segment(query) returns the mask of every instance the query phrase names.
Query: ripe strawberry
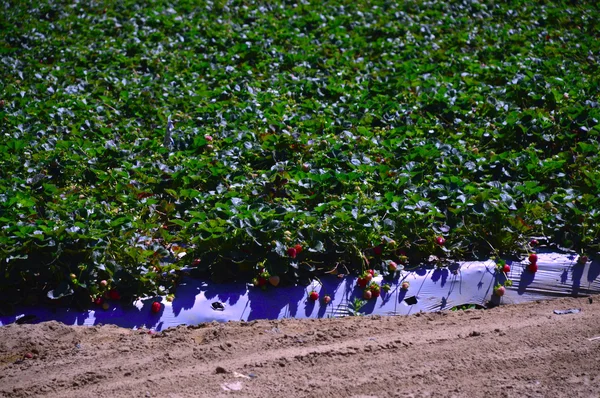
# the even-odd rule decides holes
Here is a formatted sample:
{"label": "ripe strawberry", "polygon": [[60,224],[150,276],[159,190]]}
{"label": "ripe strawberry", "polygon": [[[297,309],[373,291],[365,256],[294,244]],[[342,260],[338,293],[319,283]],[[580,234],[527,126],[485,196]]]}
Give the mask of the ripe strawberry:
{"label": "ripe strawberry", "polygon": [[502,269],[503,272],[505,273],[509,273],[511,271],[511,267],[507,264],[505,264]]}
{"label": "ripe strawberry", "polygon": [[503,286],[499,286],[494,289],[494,294],[500,297],[502,297],[505,293],[505,287]]}
{"label": "ripe strawberry", "polygon": [[528,258],[531,264],[536,264],[538,259],[538,257],[536,253],[533,253],[529,255],[529,258]]}
{"label": "ripe strawberry", "polygon": [[162,306],[160,302],[153,302],[151,306],[151,312],[155,314],[160,312]]}
{"label": "ripe strawberry", "polygon": [[397,265],[394,261],[390,261],[388,264],[388,270],[391,272],[396,272],[397,270]]}
{"label": "ripe strawberry", "polygon": [[538,265],[535,263],[530,263],[527,268],[528,271],[532,273],[536,273],[538,270]]}
{"label": "ripe strawberry", "polygon": [[262,287],[267,285],[268,280],[266,278],[260,277],[258,279],[258,286]]}
{"label": "ripe strawberry", "polygon": [[121,299],[121,295],[120,294],[117,290],[113,289],[109,292],[109,296],[111,300],[113,300],[117,301]]}
{"label": "ripe strawberry", "polygon": [[382,253],[382,247],[380,246],[375,246],[373,249],[374,254],[378,256],[380,256]]}
{"label": "ripe strawberry", "polygon": [[303,249],[301,245],[300,244],[296,244],[294,247],[295,251],[296,249],[296,254],[299,254]]}
{"label": "ripe strawberry", "polygon": [[197,258],[198,259],[194,259],[192,262],[192,266],[196,267],[196,266],[200,265],[201,261],[201,260]]}
{"label": "ripe strawberry", "polygon": [[309,297],[311,300],[316,301],[319,299],[319,295],[318,292],[317,292],[313,290],[313,291],[310,292]]}
{"label": "ripe strawberry", "polygon": [[577,261],[578,264],[585,265],[588,261],[588,257],[584,255],[583,255],[579,257]]}
{"label": "ripe strawberry", "polygon": [[109,283],[105,280],[101,280],[99,283],[100,287],[105,288],[108,284]]}
{"label": "ripe strawberry", "polygon": [[530,246],[533,247],[537,246],[539,243],[540,242],[536,239],[532,239],[530,242]]}
{"label": "ripe strawberry", "polygon": [[373,288],[372,286],[370,290],[372,294],[373,299],[374,298],[376,298],[380,296],[380,290],[379,286],[374,286]]}
{"label": "ripe strawberry", "polygon": [[367,300],[370,300],[372,298],[372,294],[371,290],[365,290],[363,293],[363,298]]}
{"label": "ripe strawberry", "polygon": [[331,297],[329,295],[325,295],[323,298],[323,302],[326,306],[327,305],[331,302]]}
{"label": "ripe strawberry", "polygon": [[361,288],[365,288],[367,286],[368,282],[365,278],[360,277],[357,281],[357,285]]}
{"label": "ripe strawberry", "polygon": [[373,269],[369,269],[368,272],[371,276],[374,276],[375,275],[375,271]]}
{"label": "ripe strawberry", "polygon": [[33,358],[33,354],[29,352],[25,354],[24,357],[28,359],[32,359]]}
{"label": "ripe strawberry", "polygon": [[269,278],[269,281],[272,286],[277,287],[279,285],[280,281],[280,277],[275,275]]}
{"label": "ripe strawberry", "polygon": [[404,281],[403,283],[402,281],[401,288],[403,290],[408,290],[410,286],[410,283],[408,281]]}
{"label": "ripe strawberry", "polygon": [[293,247],[291,247],[287,249],[287,253],[289,257],[294,258],[296,257],[297,253],[296,249]]}
{"label": "ripe strawberry", "polygon": [[97,297],[94,301],[95,305],[99,306],[103,305],[104,301],[105,300],[101,297]]}
{"label": "ripe strawberry", "polygon": [[440,236],[439,236],[435,238],[435,242],[440,246],[444,246],[445,242],[446,241],[444,237]]}
{"label": "ripe strawberry", "polygon": [[211,142],[213,141],[213,137],[210,135],[205,135],[204,137],[207,141]]}
{"label": "ripe strawberry", "polygon": [[373,274],[369,273],[367,273],[364,277],[364,278],[367,282],[368,283],[372,280],[373,276]]}

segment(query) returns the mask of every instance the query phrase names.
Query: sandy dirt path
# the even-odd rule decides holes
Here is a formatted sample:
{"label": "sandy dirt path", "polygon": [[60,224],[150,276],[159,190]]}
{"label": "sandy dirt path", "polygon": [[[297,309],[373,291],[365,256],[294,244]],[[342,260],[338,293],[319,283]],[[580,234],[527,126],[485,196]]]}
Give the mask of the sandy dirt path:
{"label": "sandy dirt path", "polygon": [[[53,322],[34,325],[11,325],[0,328],[0,397],[212,397],[229,396],[252,397],[542,397],[600,397],[600,338],[592,339],[600,335],[600,295],[589,298],[569,298],[481,310],[473,310],[415,315],[408,317],[352,317],[340,319],[264,321],[201,324],[193,327],[180,327],[155,334],[110,326],[72,327]],[[581,308],[578,314],[555,315],[553,309]]]}

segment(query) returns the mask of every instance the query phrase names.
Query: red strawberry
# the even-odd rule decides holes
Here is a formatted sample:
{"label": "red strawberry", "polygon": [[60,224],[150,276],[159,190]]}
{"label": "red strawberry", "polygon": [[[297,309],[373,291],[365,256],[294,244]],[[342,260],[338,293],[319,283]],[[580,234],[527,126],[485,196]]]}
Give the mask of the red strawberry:
{"label": "red strawberry", "polygon": [[502,297],[505,293],[505,287],[503,286],[499,286],[495,288],[494,293],[496,295],[500,297]]}
{"label": "red strawberry", "polygon": [[530,263],[535,264],[537,263],[538,257],[536,253],[533,253],[529,255],[528,260],[529,258]]}
{"label": "red strawberry", "polygon": [[382,253],[382,247],[380,246],[375,246],[373,249],[374,254],[378,256],[380,256]]}
{"label": "red strawberry", "polygon": [[361,288],[365,288],[367,286],[368,282],[366,279],[361,277],[362,278],[358,278],[357,283],[357,285]]}
{"label": "red strawberry", "polygon": [[266,278],[260,277],[258,279],[258,286],[262,287],[267,285],[268,280]]}
{"label": "red strawberry", "polygon": [[274,275],[269,278],[269,283],[270,281],[271,285],[275,287],[279,285],[280,281],[280,277]]}
{"label": "red strawberry", "polygon": [[369,269],[368,272],[371,276],[374,276],[375,275],[375,271],[373,269]]}
{"label": "red strawberry", "polygon": [[205,135],[204,137],[207,141],[211,142],[213,141],[213,137],[210,135]]}
{"label": "red strawberry", "polygon": [[109,294],[110,299],[113,300],[117,301],[121,299],[121,295],[120,294],[117,290],[114,289],[110,291]]}
{"label": "red strawberry", "polygon": [[104,299],[101,297],[99,297],[94,300],[95,305],[100,306],[104,303]]}
{"label": "red strawberry", "polygon": [[577,261],[579,263],[577,264],[585,265],[588,261],[588,257],[584,255],[583,255],[579,257]]}
{"label": "red strawberry", "polygon": [[295,248],[291,247],[287,249],[287,253],[289,257],[294,258],[295,258],[297,254],[297,250]]}
{"label": "red strawberry", "polygon": [[405,282],[402,282],[401,287],[402,290],[408,290],[410,285],[411,284],[407,281],[403,281]]}
{"label": "red strawberry", "polygon": [[151,306],[151,312],[155,314],[160,312],[162,306],[160,302],[153,302]]}
{"label": "red strawberry", "polygon": [[535,263],[530,263],[527,268],[529,272],[534,273],[536,273],[538,270],[538,265]]}
{"label": "red strawberry", "polygon": [[509,273],[511,271],[511,267],[507,264],[505,264],[502,269],[503,272],[505,273]]}
{"label": "red strawberry", "polygon": [[195,267],[199,265],[200,265],[201,261],[201,260],[197,258],[198,259],[194,259],[192,263],[192,266],[196,266]]}
{"label": "red strawberry", "polygon": [[439,236],[435,238],[435,242],[440,246],[444,246],[445,242],[446,241],[444,237],[440,236]]}
{"label": "red strawberry", "polygon": [[323,298],[323,302],[326,306],[327,305],[331,302],[331,297],[329,295],[325,295]]}
{"label": "red strawberry", "polygon": [[380,290],[378,286],[377,288],[373,288],[370,290],[372,294],[372,297],[375,298],[379,297],[380,295]]}
{"label": "red strawberry", "polygon": [[363,293],[363,298],[367,300],[370,300],[372,298],[372,294],[371,290],[365,290]]}
{"label": "red strawberry", "polygon": [[319,299],[319,295],[318,292],[317,292],[313,290],[313,291],[310,292],[309,297],[311,300],[316,301]]}
{"label": "red strawberry", "polygon": [[530,242],[530,246],[533,247],[537,246],[539,243],[540,242],[536,239],[532,239]]}
{"label": "red strawberry", "polygon": [[367,273],[364,277],[364,278],[367,282],[368,283],[372,280],[373,276],[373,274],[369,273]]}
{"label": "red strawberry", "polygon": [[29,353],[27,353],[23,356],[28,359],[32,359],[33,358],[33,354],[28,352]]}
{"label": "red strawberry", "polygon": [[296,244],[294,247],[295,251],[296,249],[296,254],[299,254],[303,249],[301,245],[300,244]]}
{"label": "red strawberry", "polygon": [[388,270],[391,272],[396,272],[397,270],[397,265],[394,261],[390,261],[388,264]]}

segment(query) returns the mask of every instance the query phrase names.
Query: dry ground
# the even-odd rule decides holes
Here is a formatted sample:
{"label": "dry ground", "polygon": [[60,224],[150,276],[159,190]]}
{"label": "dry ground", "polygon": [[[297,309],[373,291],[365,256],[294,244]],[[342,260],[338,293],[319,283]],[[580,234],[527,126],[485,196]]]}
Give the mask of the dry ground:
{"label": "dry ground", "polygon": [[[600,397],[600,338],[592,339],[600,335],[600,295],[589,298],[568,298],[482,310],[421,314],[408,317],[355,317],[340,319],[261,321],[219,324],[214,323],[188,327],[182,326],[155,334],[110,326],[72,327],[53,322],[34,325],[11,325],[0,328],[0,396],[11,397],[208,397],[229,396],[252,397],[383,397],[394,396],[429,397]],[[578,314],[555,315],[553,309],[581,308]]]}

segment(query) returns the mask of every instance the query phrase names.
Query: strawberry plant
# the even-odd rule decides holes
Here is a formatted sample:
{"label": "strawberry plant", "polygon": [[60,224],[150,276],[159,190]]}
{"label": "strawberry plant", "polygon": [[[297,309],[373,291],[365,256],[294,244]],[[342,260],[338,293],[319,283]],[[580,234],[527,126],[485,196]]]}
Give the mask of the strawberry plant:
{"label": "strawberry plant", "polygon": [[[345,4],[246,4],[177,0],[65,4],[44,0],[34,3],[14,2],[3,11],[0,32],[0,299],[2,310],[35,298],[85,307],[114,289],[123,303],[145,296],[172,294],[186,275],[218,281],[252,281],[261,288],[302,282],[339,270],[356,275],[373,268],[385,277],[404,266],[447,266],[451,260],[482,259],[505,254],[524,256],[542,241],[592,255],[600,249],[600,108],[598,99],[600,44],[595,34],[600,12],[595,2],[479,1],[457,6],[451,2],[352,2]],[[366,288],[372,280],[361,276],[359,286]]]}

